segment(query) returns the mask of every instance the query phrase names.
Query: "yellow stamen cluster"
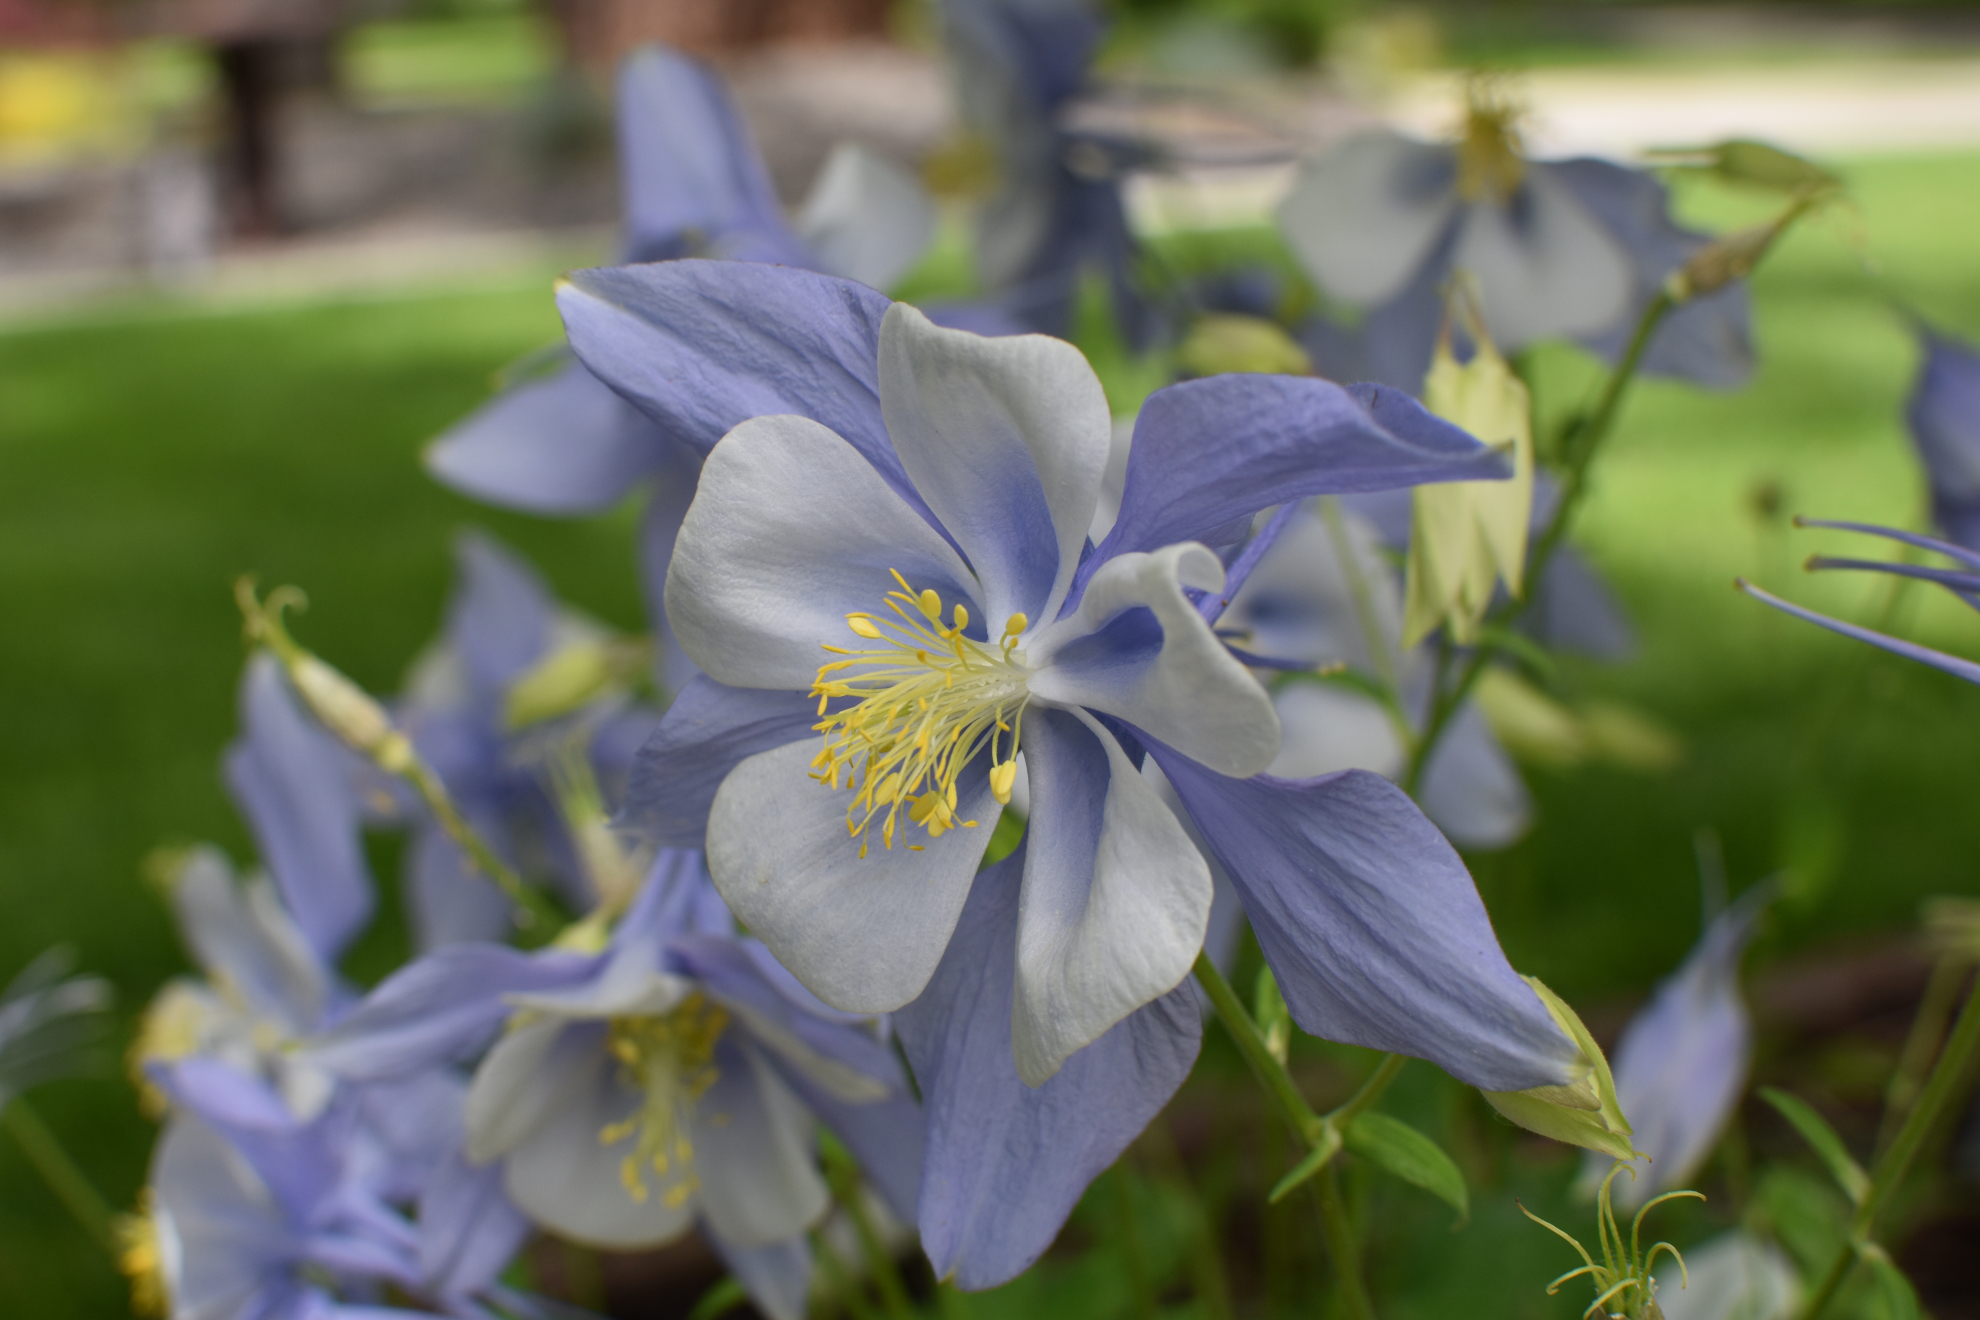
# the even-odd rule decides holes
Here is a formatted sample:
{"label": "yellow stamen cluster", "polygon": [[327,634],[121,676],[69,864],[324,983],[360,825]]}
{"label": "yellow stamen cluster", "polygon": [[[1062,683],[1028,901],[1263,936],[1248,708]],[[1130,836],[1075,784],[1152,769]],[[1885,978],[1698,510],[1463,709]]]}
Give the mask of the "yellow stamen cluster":
{"label": "yellow stamen cluster", "polygon": [[1458,149],[1458,174],[1456,188],[1461,198],[1468,202],[1488,201],[1502,204],[1508,200],[1523,178],[1525,167],[1518,127],[1522,109],[1504,87],[1490,78],[1476,77],[1468,82],[1466,119]]}
{"label": "yellow stamen cluster", "polygon": [[641,1104],[624,1120],[601,1129],[600,1142],[608,1146],[635,1136],[634,1148],[622,1160],[619,1175],[627,1193],[636,1204],[644,1205],[651,1194],[646,1181],[649,1170],[660,1182],[664,1204],[674,1210],[684,1205],[701,1184],[693,1168],[693,1146],[686,1130],[691,1108],[719,1077],[712,1056],[729,1019],[726,1011],[697,991],[668,1014],[610,1019],[608,1047],[620,1064],[625,1084],[641,1092]]}
{"label": "yellow stamen cluster", "polygon": [[[863,613],[848,614],[848,623],[855,636],[880,645],[862,651],[826,645],[825,651],[848,658],[823,664],[812,687],[826,743],[813,763],[812,778],[829,788],[853,791],[846,819],[850,836],[859,837],[878,816],[883,847],[892,849],[904,810],[909,823],[925,827],[932,839],[953,828],[974,828],[979,822],[957,820],[957,776],[977,751],[987,747],[991,758],[990,785],[999,803],[1007,803],[1014,785],[1028,670],[1014,648],[1030,622],[1023,613],[1011,615],[997,644],[978,643],[964,635],[970,615],[959,602],[945,627],[943,601],[932,588],[915,592],[897,571],[899,589],[886,595],[892,617]],[[829,702],[856,697],[856,703],[828,714]]]}
{"label": "yellow stamen cluster", "polygon": [[134,1314],[146,1317],[166,1317],[170,1311],[170,1294],[163,1267],[164,1260],[155,1216],[153,1190],[147,1186],[140,1194],[139,1208],[136,1213],[117,1216],[113,1226],[118,1245],[117,1266],[130,1281],[131,1307]]}

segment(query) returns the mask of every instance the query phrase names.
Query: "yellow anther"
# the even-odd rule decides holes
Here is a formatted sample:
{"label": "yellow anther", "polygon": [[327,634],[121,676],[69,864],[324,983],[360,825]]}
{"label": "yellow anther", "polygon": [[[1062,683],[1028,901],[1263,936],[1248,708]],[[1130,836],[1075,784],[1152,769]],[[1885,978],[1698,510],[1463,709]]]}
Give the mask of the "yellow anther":
{"label": "yellow anther", "polygon": [[640,1105],[625,1120],[605,1126],[598,1134],[602,1145],[611,1146],[631,1138],[635,1144],[619,1163],[623,1189],[636,1204],[645,1204],[650,1195],[646,1180],[649,1172],[663,1181],[663,1197],[669,1205],[682,1205],[700,1184],[691,1168],[693,1150],[686,1133],[687,1121],[697,1101],[717,1079],[713,1053],[729,1019],[726,1011],[696,992],[667,1014],[610,1019],[607,1048],[619,1063],[622,1084],[641,1093]]}
{"label": "yellow anther", "polygon": [[869,640],[885,640],[884,635],[866,614],[849,614],[847,617],[848,623],[854,633]]}
{"label": "yellow anther", "polygon": [[1028,626],[1029,620],[1025,613],[1019,612],[1011,615],[1004,626],[1004,635],[1008,637],[1016,637],[1021,635]]}
{"label": "yellow anther", "polygon": [[1017,768],[1015,761],[1010,761],[992,767],[989,773],[989,782],[994,796],[1000,804],[1009,805],[1015,781]]}
{"label": "yellow anther", "polygon": [[918,605],[922,613],[931,621],[938,621],[941,614],[941,597],[931,588],[922,590],[918,598]]}
{"label": "yellow anther", "polygon": [[966,630],[970,616],[966,607],[959,602],[953,609],[953,629],[956,634],[960,634]]}

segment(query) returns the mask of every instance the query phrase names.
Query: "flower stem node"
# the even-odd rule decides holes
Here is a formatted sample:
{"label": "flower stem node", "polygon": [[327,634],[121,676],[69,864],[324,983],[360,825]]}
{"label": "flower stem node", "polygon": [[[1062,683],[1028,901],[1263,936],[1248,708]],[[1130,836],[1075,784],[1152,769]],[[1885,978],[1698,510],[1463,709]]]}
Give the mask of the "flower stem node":
{"label": "flower stem node", "polygon": [[1566,1085],[1545,1086],[1516,1092],[1482,1092],[1486,1100],[1503,1116],[1526,1129],[1560,1141],[1608,1154],[1625,1163],[1639,1157],[1631,1141],[1632,1130],[1620,1107],[1615,1082],[1607,1059],[1573,1009],[1536,978],[1526,977],[1559,1027],[1574,1041],[1581,1054],[1572,1080]]}

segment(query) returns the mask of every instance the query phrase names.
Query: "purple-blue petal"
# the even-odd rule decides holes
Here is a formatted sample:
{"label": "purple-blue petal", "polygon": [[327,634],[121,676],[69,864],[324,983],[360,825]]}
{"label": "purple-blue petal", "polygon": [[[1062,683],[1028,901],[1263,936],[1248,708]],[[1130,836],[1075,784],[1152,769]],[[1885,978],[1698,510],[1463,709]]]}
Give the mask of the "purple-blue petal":
{"label": "purple-blue petal", "polygon": [[418,1200],[420,1270],[429,1289],[443,1297],[478,1292],[494,1283],[532,1231],[531,1222],[512,1204],[503,1188],[501,1163],[477,1167],[470,1164],[458,1149],[447,1157]]}
{"label": "purple-blue petal", "polygon": [[746,124],[736,111],[719,77],[703,63],[662,46],[650,45],[633,52],[622,65],[617,86],[617,125],[628,259],[639,263],[696,254],[807,265],[814,259],[792,233]]}
{"label": "purple-blue petal", "polygon": [[[1612,364],[1622,357],[1642,314],[1672,272],[1709,241],[1710,235],[1678,226],[1670,216],[1668,190],[1654,175],[1598,159],[1580,158],[1533,165],[1560,180],[1630,255],[1634,287],[1622,317],[1602,333],[1582,337],[1579,342]],[[1754,367],[1749,289],[1742,280],[1691,300],[1668,313],[1646,350],[1640,368],[1645,374],[1678,377],[1712,389],[1734,389],[1746,383]]]}
{"label": "purple-blue petal", "polygon": [[245,815],[259,851],[299,929],[320,957],[331,962],[369,921],[377,901],[361,838],[362,805],[357,788],[364,764],[306,713],[274,658],[262,652],[251,659],[243,678],[239,702],[244,735],[227,750],[224,765],[228,785]]}
{"label": "purple-blue petal", "polygon": [[701,848],[705,840],[709,811],[723,778],[746,758],[807,736],[818,719],[815,701],[799,693],[729,687],[704,675],[696,677],[680,692],[636,760],[618,823],[666,847]]}
{"label": "purple-blue petal", "polygon": [[1308,780],[1234,779],[1216,774],[1166,747],[1149,748],[1242,897],[1254,931],[1300,1028],[1315,1036],[1430,1059],[1464,1082],[1497,1092],[1563,1083],[1576,1053],[1536,995],[1507,963],[1471,878],[1443,835],[1394,784],[1370,772],[1351,770]]}
{"label": "purple-blue petal", "polygon": [[457,584],[447,607],[446,636],[477,694],[496,700],[541,658],[548,646],[555,605],[553,594],[534,568],[486,533],[471,529],[458,537],[455,546]]}
{"label": "purple-blue petal", "polygon": [[669,445],[657,427],[573,360],[553,374],[527,379],[506,389],[435,439],[423,457],[430,475],[470,498],[538,514],[569,515],[599,512],[618,504],[640,479],[660,463]]}
{"label": "purple-blue petal", "polygon": [[1951,540],[1980,551],[1980,355],[1970,345],[1917,323],[1916,328],[1923,354],[1919,372],[1907,405],[1907,422],[1928,479],[1935,521]]}
{"label": "purple-blue petal", "polygon": [[646,265],[576,271],[557,290],[570,343],[592,372],[687,447],[704,454],[739,422],[756,416],[790,414],[812,417],[845,438],[892,481],[905,484],[885,431],[878,398],[878,329],[891,300],[855,282],[793,269],[738,262],[679,260]]}
{"label": "purple-blue petal", "polygon": [[964,1289],[991,1288],[1020,1274],[1049,1247],[1081,1193],[1153,1119],[1185,1079],[1198,1053],[1202,1023],[1187,984],[1140,1009],[1076,1054],[1043,1087],[1029,1088],[1017,1076],[1011,1033],[1018,896],[1023,847],[978,877],[948,950],[923,995],[895,1015],[895,1024],[922,1092],[930,1132],[918,1215],[923,1244],[938,1277],[952,1278]]}
{"label": "purple-blue petal", "polygon": [[1119,519],[1082,571],[1085,577],[1111,556],[1193,540],[1215,545],[1237,540],[1258,510],[1311,495],[1376,490],[1437,481],[1491,479],[1508,475],[1502,458],[1468,434],[1434,417],[1401,392],[1373,384],[1346,388],[1318,378],[1245,374],[1209,377],[1171,385],[1148,398],[1136,424]]}
{"label": "purple-blue petal", "polygon": [[363,1080],[401,1076],[435,1064],[470,1057],[502,1027],[511,1010],[505,996],[518,993],[542,993],[567,988],[584,980],[598,968],[599,958],[557,951],[530,954],[498,945],[466,944],[442,947],[401,969],[373,990],[331,1030],[310,1043],[306,1051],[313,1060],[347,1078]]}

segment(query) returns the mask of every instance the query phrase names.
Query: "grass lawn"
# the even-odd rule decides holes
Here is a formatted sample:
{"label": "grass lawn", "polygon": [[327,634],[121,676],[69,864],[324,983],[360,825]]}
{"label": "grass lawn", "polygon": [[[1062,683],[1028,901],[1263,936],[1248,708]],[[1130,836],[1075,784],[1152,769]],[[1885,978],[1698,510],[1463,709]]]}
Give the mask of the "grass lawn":
{"label": "grass lawn", "polygon": [[[474,507],[428,482],[417,465],[421,443],[485,394],[491,369],[557,334],[545,279],[359,301],[241,309],[146,307],[0,330],[0,975],[57,941],[118,984],[125,1020],[184,962],[162,906],[137,879],[145,853],[160,842],[213,838],[244,859],[247,840],[220,787],[216,757],[231,734],[240,645],[228,584],[243,570],[308,589],[313,607],[296,625],[303,638],[373,689],[389,691],[435,626],[449,580],[449,537],[469,523],[488,527],[535,559],[566,597],[617,625],[640,627],[628,518],[545,523]],[[1980,156],[1863,161],[1850,169],[1861,217],[1796,235],[1758,282],[1761,368],[1750,389],[1724,398],[1653,382],[1632,398],[1578,537],[1630,606],[1642,638],[1638,657],[1621,667],[1570,666],[1572,684],[1636,703],[1682,734],[1687,757],[1668,775],[1532,771],[1541,827],[1523,844],[1473,863],[1513,961],[1579,1001],[1639,992],[1676,962],[1697,932],[1693,831],[1719,830],[1735,886],[1793,865],[1798,897],[1770,937],[1770,951],[1906,925],[1925,894],[1975,889],[1970,802],[1980,691],[1770,613],[1729,590],[1738,573],[1812,604],[1870,619],[1874,594],[1864,581],[1804,579],[1795,565],[1836,541],[1756,513],[1754,491],[1777,486],[1785,513],[1915,522],[1922,497],[1899,417],[1915,358],[1892,300],[1980,335]],[[0,1140],[0,1302],[46,1320],[120,1314],[123,1287],[6,1142]],[[97,1079],[51,1085],[34,1102],[109,1196],[130,1203],[152,1135],[121,1084]],[[1448,1278],[1527,1240],[1499,1185],[1467,1236],[1447,1237],[1448,1217],[1422,1230],[1449,1248]],[[1900,603],[1906,628],[1926,640],[1980,655],[1980,630],[1970,614],[1919,594]],[[1450,1314],[1455,1307],[1406,1241],[1380,1267],[1411,1283],[1397,1314]],[[1563,353],[1540,362],[1543,406],[1559,408],[1586,388],[1588,364]],[[1121,402],[1147,387],[1148,373],[1106,365]],[[1566,1165],[1508,1176],[1555,1187]],[[1443,1105],[1427,1080],[1399,1104]],[[1700,196],[1698,206],[1729,217],[1738,205]],[[380,965],[390,933],[361,957]],[[1537,1292],[1544,1273],[1507,1285]]]}

